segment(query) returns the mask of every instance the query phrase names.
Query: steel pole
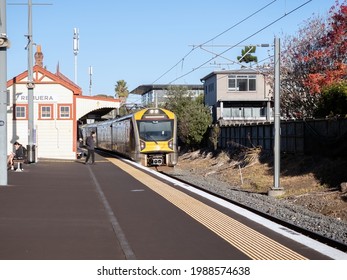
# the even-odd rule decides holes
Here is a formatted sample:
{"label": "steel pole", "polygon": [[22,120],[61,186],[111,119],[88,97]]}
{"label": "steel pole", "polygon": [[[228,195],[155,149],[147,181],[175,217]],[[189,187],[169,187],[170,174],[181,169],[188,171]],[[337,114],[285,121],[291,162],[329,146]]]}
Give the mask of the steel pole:
{"label": "steel pole", "polygon": [[77,54],[74,54],[74,82],[77,86]]}
{"label": "steel pole", "polygon": [[276,190],[280,189],[280,42],[279,38],[275,38],[275,43],[274,41],[275,46],[274,53],[275,71],[274,75],[275,79],[274,106],[275,111],[274,114],[274,189]]}
{"label": "steel pole", "polygon": [[30,163],[35,162],[35,157],[33,152],[34,142],[34,93],[33,70],[33,47],[32,24],[32,0],[28,0],[28,80],[27,84],[28,92],[28,160]]}
{"label": "steel pole", "polygon": [[[7,164],[7,48],[6,44],[0,47],[0,185],[5,187],[8,183]],[[6,0],[0,0],[0,35],[5,39],[7,38],[6,23]]]}
{"label": "steel pole", "polygon": [[77,86],[77,57],[79,50],[79,30],[78,28],[74,28],[73,42],[73,46],[74,60],[74,73],[75,77],[74,82]]}

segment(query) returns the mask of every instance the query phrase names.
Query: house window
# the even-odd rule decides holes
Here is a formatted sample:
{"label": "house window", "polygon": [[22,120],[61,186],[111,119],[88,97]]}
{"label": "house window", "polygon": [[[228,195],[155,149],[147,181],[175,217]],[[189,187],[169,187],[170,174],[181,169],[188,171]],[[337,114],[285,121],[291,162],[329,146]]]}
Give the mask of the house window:
{"label": "house window", "polygon": [[256,75],[229,75],[228,78],[228,90],[233,91],[256,91]]}
{"label": "house window", "polygon": [[51,118],[51,107],[49,106],[42,106],[41,109],[41,118]]}
{"label": "house window", "polygon": [[15,105],[14,110],[14,119],[27,119],[27,105]]}
{"label": "house window", "polygon": [[71,119],[71,105],[58,105],[59,117],[59,119]]}
{"label": "house window", "polygon": [[212,83],[208,85],[208,92],[207,90],[208,93],[213,92],[214,92],[214,83]]}
{"label": "house window", "polygon": [[53,105],[47,104],[39,104],[39,113],[40,119],[45,119],[45,120],[49,119],[53,119]]}
{"label": "house window", "polygon": [[248,84],[249,88],[247,89],[250,91],[256,91],[256,76],[254,75],[250,75],[252,76],[247,76],[249,77],[248,80]]}

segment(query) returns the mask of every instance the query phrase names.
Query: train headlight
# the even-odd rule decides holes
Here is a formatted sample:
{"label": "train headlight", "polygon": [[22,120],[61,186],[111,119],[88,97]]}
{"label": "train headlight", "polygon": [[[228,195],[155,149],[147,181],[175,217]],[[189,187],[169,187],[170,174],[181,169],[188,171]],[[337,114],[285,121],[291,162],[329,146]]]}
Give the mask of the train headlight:
{"label": "train headlight", "polygon": [[150,109],[149,112],[149,114],[159,114],[159,109]]}
{"label": "train headlight", "polygon": [[173,140],[170,140],[168,143],[169,148],[172,149],[173,149]]}
{"label": "train headlight", "polygon": [[143,141],[140,141],[140,148],[141,150],[145,149],[146,145],[147,144]]}

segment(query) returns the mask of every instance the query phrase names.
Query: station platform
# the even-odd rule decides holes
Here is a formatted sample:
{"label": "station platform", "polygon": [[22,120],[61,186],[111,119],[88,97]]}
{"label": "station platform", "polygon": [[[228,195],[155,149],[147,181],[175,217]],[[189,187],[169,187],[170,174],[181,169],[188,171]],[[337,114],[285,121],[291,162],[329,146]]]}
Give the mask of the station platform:
{"label": "station platform", "polygon": [[[262,259],[344,259],[346,255],[327,255],[288,238],[257,221],[191,191],[152,174],[148,170],[127,164],[118,159],[105,157],[96,153],[96,165],[84,165],[84,159],[67,161],[61,160],[40,160],[36,163],[25,165],[22,172],[8,170],[8,186],[0,186],[0,260],[239,260]],[[279,227],[279,232],[288,233],[283,227]]]}
{"label": "station platform", "polygon": [[[84,164],[83,160],[70,161],[58,160],[40,160],[34,164],[24,164],[22,172],[8,170],[8,186],[0,186],[0,259],[124,259],[125,257],[117,239],[114,234],[108,218],[105,214],[89,171],[90,166]],[[96,155],[96,164],[93,168],[103,171],[102,165],[108,165],[102,157]]]}
{"label": "station platform", "polygon": [[[143,260],[168,259],[173,260],[192,259],[216,259],[249,258],[242,253],[228,245],[225,241],[196,221],[151,189],[152,185],[161,186],[165,184],[132,167],[131,175],[125,171],[127,164],[96,154],[96,165],[84,164],[84,158],[77,160],[40,160],[36,163],[24,165],[22,172],[8,170],[8,186],[0,186],[0,260]],[[121,169],[118,165],[125,165]]]}

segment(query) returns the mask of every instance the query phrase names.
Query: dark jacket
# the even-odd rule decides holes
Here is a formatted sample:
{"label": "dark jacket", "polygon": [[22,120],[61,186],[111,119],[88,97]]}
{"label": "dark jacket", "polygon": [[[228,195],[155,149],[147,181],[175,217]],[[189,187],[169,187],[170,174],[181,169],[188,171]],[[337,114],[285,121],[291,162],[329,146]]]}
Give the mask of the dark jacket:
{"label": "dark jacket", "polygon": [[25,150],[23,146],[21,144],[18,148],[18,149],[15,150],[15,154],[14,158],[17,159],[24,159],[25,155]]}
{"label": "dark jacket", "polygon": [[95,146],[95,144],[94,137],[92,136],[88,136],[86,140],[86,143],[87,149],[94,150]]}

